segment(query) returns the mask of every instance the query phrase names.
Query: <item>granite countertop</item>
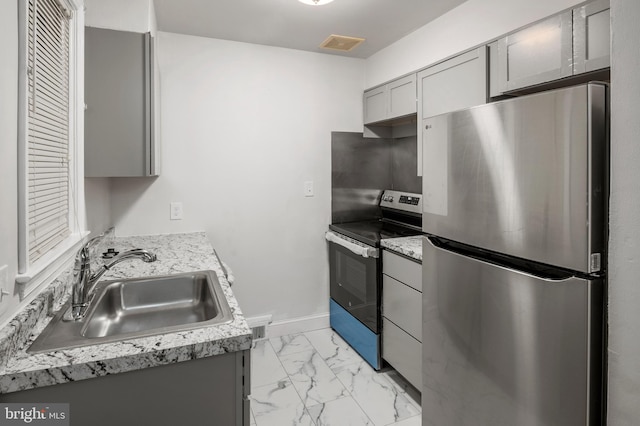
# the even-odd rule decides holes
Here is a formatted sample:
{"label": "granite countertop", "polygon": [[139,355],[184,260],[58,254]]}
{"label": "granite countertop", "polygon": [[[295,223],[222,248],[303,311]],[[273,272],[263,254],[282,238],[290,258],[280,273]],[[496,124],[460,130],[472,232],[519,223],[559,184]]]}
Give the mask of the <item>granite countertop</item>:
{"label": "granite countertop", "polygon": [[190,330],[103,344],[37,354],[29,354],[25,351],[46,326],[53,316],[69,298],[71,267],[66,270],[28,305],[5,327],[0,332],[0,394],[81,380],[238,351],[250,349],[252,338],[251,332],[240,310],[219,260],[205,233],[190,233],[165,235],[116,238],[111,245],[120,251],[136,248],[147,249],[157,255],[157,262],[147,263],[136,260],[121,263],[105,273],[101,280],[174,274],[204,270],[213,270],[217,275],[233,315],[232,322]]}
{"label": "granite countertop", "polygon": [[382,239],[381,242],[382,247],[404,255],[421,262],[422,260],[422,242],[423,236],[418,236],[402,237],[396,238]]}

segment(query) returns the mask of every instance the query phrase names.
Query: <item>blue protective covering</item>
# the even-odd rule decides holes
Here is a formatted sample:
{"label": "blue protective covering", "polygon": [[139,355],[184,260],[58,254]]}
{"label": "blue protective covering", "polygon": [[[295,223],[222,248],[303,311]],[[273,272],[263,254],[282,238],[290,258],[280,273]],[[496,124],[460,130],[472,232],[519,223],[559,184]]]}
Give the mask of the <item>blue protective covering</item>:
{"label": "blue protective covering", "polygon": [[379,335],[374,333],[332,299],[330,299],[330,324],[332,328],[372,366],[376,370],[380,370],[379,341]]}

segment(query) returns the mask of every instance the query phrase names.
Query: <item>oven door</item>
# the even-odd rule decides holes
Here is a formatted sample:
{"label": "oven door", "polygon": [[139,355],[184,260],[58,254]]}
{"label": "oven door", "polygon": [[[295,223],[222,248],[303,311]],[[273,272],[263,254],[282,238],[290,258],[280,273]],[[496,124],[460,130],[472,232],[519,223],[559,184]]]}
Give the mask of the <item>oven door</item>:
{"label": "oven door", "polygon": [[372,331],[378,335],[381,327],[379,311],[380,301],[380,273],[381,262],[378,254],[379,250],[374,248],[368,248],[366,257],[358,250],[352,251],[349,246],[329,241],[330,267],[330,295],[333,300]]}

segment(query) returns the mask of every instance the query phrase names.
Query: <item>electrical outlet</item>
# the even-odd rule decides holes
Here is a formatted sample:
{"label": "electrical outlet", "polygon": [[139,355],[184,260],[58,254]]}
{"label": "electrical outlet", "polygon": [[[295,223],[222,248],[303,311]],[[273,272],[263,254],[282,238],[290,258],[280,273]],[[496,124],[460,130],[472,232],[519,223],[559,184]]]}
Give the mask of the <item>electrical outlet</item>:
{"label": "electrical outlet", "polygon": [[170,205],[170,220],[182,220],[183,218],[183,204],[180,202],[171,202]]}
{"label": "electrical outlet", "polygon": [[305,181],[304,184],[304,196],[307,197],[313,197],[314,195],[313,181]]}

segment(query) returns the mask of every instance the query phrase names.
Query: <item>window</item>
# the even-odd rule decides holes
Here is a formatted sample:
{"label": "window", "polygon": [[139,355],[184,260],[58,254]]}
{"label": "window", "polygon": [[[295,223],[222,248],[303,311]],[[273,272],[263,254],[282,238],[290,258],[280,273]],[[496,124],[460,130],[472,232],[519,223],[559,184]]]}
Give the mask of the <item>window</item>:
{"label": "window", "polygon": [[77,135],[83,121],[77,117],[80,90],[77,86],[79,39],[81,25],[76,0],[18,0],[20,5],[20,75],[19,178],[19,266],[18,283],[26,283],[47,268],[80,241],[80,190],[78,177],[82,175],[81,162],[74,161],[80,151]]}
{"label": "window", "polygon": [[29,14],[28,73],[29,79],[27,133],[28,184],[27,188],[28,212],[28,258],[31,265],[50,250],[66,239],[70,233],[69,220],[69,78],[69,13],[54,0],[29,0],[30,10]]}

